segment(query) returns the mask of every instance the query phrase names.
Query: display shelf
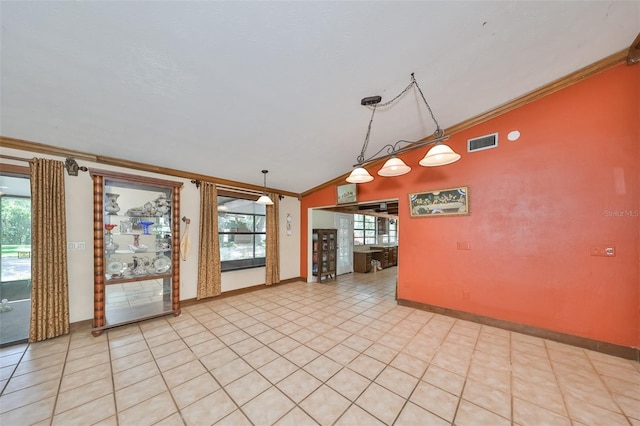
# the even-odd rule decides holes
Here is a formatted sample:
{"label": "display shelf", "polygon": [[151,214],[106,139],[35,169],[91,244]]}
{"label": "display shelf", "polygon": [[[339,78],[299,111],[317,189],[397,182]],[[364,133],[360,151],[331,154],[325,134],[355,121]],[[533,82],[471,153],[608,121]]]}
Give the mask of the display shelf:
{"label": "display shelf", "polygon": [[107,171],[92,170],[91,174],[94,184],[94,308],[93,335],[100,335],[104,329],[161,315],[169,314],[180,315],[179,294],[179,193],[182,183],[167,181]]}
{"label": "display shelf", "polygon": [[336,279],[336,274],[337,238],[337,229],[314,229],[312,236],[312,274],[317,277],[317,281],[321,282],[325,279]]}

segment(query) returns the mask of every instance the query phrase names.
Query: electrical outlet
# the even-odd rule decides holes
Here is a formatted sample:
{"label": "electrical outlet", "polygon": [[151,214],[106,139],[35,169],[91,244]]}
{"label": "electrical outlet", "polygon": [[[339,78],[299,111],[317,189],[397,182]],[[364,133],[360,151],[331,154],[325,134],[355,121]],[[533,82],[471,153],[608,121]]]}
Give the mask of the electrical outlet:
{"label": "electrical outlet", "polygon": [[68,242],[67,245],[67,249],[70,250],[85,250],[85,242]]}
{"label": "electrical outlet", "polygon": [[457,244],[457,249],[460,250],[470,250],[470,242],[468,241],[458,241]]}

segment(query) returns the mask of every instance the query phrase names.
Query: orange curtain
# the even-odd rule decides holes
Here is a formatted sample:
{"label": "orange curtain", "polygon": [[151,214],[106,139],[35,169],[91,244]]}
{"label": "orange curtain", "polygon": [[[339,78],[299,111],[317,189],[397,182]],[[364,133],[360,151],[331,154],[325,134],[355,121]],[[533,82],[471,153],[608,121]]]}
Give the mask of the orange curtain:
{"label": "orange curtain", "polygon": [[269,197],[273,200],[273,205],[266,205],[266,274],[265,281],[266,285],[276,284],[280,282],[280,274],[279,265],[280,261],[279,256],[280,252],[279,247],[279,195],[274,193],[268,193]]}
{"label": "orange curtain", "polygon": [[31,311],[29,341],[33,342],[48,339],[69,333],[69,311],[66,230],[64,168],[63,162],[44,159],[34,159],[30,164],[30,175],[32,214],[32,273]]}
{"label": "orange curtain", "polygon": [[202,182],[200,189],[200,212],[199,245],[198,279],[197,288],[197,299],[218,296],[221,292],[221,271],[219,241],[218,226],[217,199],[217,190],[215,184],[207,182]]}

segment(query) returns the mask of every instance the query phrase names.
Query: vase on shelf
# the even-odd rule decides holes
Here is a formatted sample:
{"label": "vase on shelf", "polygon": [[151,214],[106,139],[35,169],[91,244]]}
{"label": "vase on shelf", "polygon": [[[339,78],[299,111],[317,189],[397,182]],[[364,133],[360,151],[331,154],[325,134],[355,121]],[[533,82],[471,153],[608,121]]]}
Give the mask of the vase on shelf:
{"label": "vase on shelf", "polygon": [[106,235],[111,235],[111,231],[118,225],[114,224],[104,224],[106,231],[107,229]]}
{"label": "vase on shelf", "polygon": [[117,214],[117,213],[120,209],[119,204],[118,206],[117,200],[120,194],[114,193],[105,193],[105,210],[107,214],[112,215]]}
{"label": "vase on shelf", "polygon": [[150,235],[150,234],[149,230],[150,226],[154,224],[154,222],[150,221],[140,221],[139,224],[143,226],[143,235]]}

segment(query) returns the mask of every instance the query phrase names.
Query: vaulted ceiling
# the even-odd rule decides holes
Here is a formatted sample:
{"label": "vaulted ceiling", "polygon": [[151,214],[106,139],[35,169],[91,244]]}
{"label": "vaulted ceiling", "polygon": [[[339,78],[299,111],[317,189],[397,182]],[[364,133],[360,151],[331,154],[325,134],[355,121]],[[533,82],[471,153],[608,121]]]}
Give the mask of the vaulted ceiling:
{"label": "vaulted ceiling", "polygon": [[[258,185],[262,185],[261,169],[269,169],[267,186],[300,193],[350,171],[361,149],[371,111],[359,102],[366,96],[381,95],[384,102],[403,90],[413,72],[443,129],[498,106],[629,46],[640,30],[640,3],[636,1],[438,1],[314,2],[134,1],[120,2],[94,1],[1,1],[1,56],[0,135]],[[435,128],[414,90],[409,92],[393,106],[377,112],[368,153],[401,139],[417,140],[432,134]]]}

